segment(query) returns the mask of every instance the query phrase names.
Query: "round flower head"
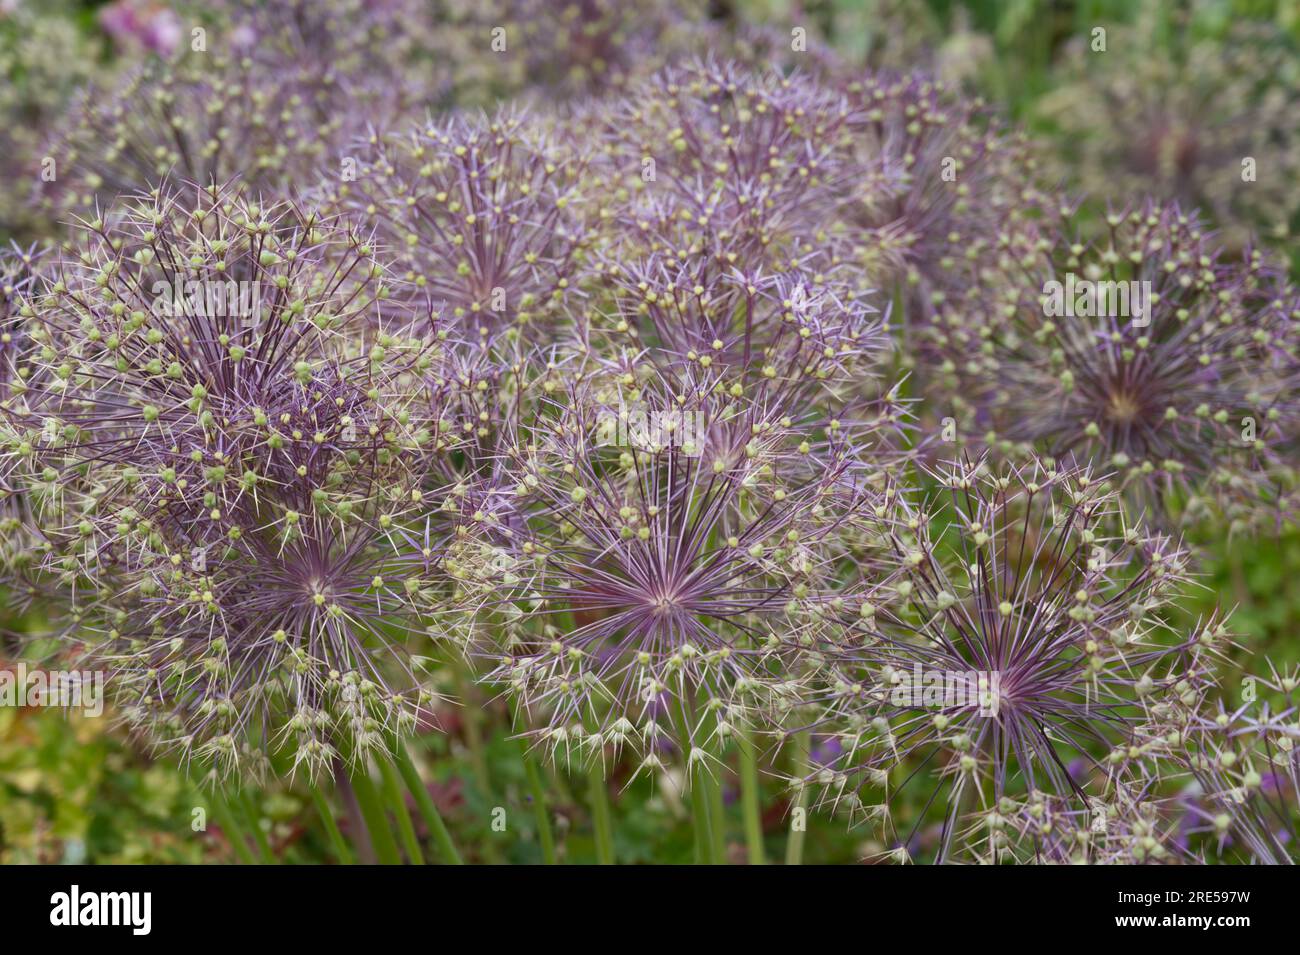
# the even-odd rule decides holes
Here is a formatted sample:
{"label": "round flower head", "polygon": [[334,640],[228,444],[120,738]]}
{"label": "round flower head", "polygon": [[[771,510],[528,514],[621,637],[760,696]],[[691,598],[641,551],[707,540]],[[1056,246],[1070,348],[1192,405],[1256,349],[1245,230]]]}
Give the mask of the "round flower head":
{"label": "round flower head", "polygon": [[962,266],[987,256],[1001,235],[1020,219],[1034,216],[1047,199],[1035,182],[1036,159],[1023,139],[1000,128],[982,106],[948,90],[927,77],[877,74],[847,84],[846,91],[853,110],[850,132],[854,166],[861,172],[850,182],[851,199],[844,211],[853,228],[856,255],[876,285],[905,290],[912,322],[930,321],[937,305],[963,286]]}
{"label": "round flower head", "polygon": [[[393,122],[417,97],[400,72],[380,17],[359,0],[332,0],[324,5],[296,0],[250,13],[235,12],[224,29],[174,61],[150,60],[110,90],[88,92],[56,132],[46,152],[54,162],[54,177],[41,183],[41,204],[59,213],[82,213],[120,197],[169,182],[223,183],[238,176],[249,188],[284,197],[305,187],[322,169],[342,178],[354,172],[344,147],[374,122]],[[321,37],[357,38],[321,46]]]}
{"label": "round flower head", "polygon": [[1104,54],[1080,46],[1064,61],[1062,83],[1041,101],[1040,111],[1059,128],[1056,138],[1062,145],[1061,165],[1077,186],[1101,200],[1125,203],[1153,197],[1199,208],[1212,215],[1234,250],[1243,246],[1253,232],[1271,241],[1285,241],[1296,228],[1300,202],[1293,185],[1300,172],[1295,116],[1300,109],[1300,80],[1293,40],[1268,23],[1237,22],[1222,39],[1197,41],[1192,28],[1177,21],[1168,39],[1155,15],[1142,15],[1134,25],[1111,25]]}
{"label": "round flower head", "polygon": [[706,257],[728,267],[781,268],[800,255],[804,243],[828,244],[821,229],[835,206],[836,152],[849,112],[842,98],[803,76],[784,77],[770,72],[751,72],[733,64],[709,60],[664,70],[611,110],[605,120],[605,153],[595,170],[607,179],[602,188],[615,198],[610,211],[621,228],[616,242],[630,252]]}
{"label": "round flower head", "polygon": [[697,391],[678,396],[652,381],[631,390],[614,381],[605,395],[590,381],[542,418],[518,454],[519,505],[527,527],[510,537],[509,604],[498,599],[506,622],[491,633],[505,644],[487,651],[500,661],[490,678],[517,696],[539,742],[595,758],[607,744],[629,746],[645,756],[644,768],[657,764],[662,743],[672,743],[694,767],[719,736],[769,702],[764,688],[785,679],[785,670],[772,661],[790,645],[783,639],[799,618],[798,605],[829,569],[822,556],[848,511],[867,496],[847,436],[820,437],[754,405]]}
{"label": "round flower head", "polygon": [[681,264],[668,257],[654,256],[646,260],[607,265],[600,285],[591,284],[593,304],[582,318],[583,333],[608,356],[636,356],[645,347],[647,359],[671,375],[678,367],[689,367],[732,395],[792,402],[799,396],[815,403],[871,383],[888,348],[887,329],[861,293],[835,276],[804,267],[773,275],[741,268],[725,269],[709,259],[695,259]]}
{"label": "round flower head", "polygon": [[414,294],[432,299],[453,331],[465,339],[494,340],[503,329],[517,332],[553,311],[572,284],[576,257],[586,234],[574,215],[584,163],[548,142],[543,132],[521,116],[503,111],[490,118],[459,118],[428,125],[401,136],[374,137],[360,189],[352,195],[352,203],[392,250]]}
{"label": "round flower head", "polygon": [[252,0],[220,0],[214,5],[228,19],[219,38],[263,68],[289,72],[295,81],[308,85],[346,83],[347,103],[373,120],[375,107],[381,103],[402,106],[442,93],[439,68],[420,57],[420,31],[434,29],[418,0],[281,0],[271,5]]}
{"label": "round flower head", "polygon": [[360,751],[409,726],[414,701],[384,687],[384,673],[401,670],[402,647],[431,557],[410,546],[400,528],[418,520],[429,402],[423,396],[427,347],[375,318],[386,292],[369,244],[353,230],[288,206],[263,207],[232,191],[192,186],[189,198],[150,198],[110,211],[111,225],[85,223],[34,308],[29,331],[37,345],[35,382],[6,404],[4,418],[34,478],[57,486],[64,505],[43,530],[55,543],[44,561],[76,587],[77,637],[107,668],[131,719],[152,730],[156,740],[231,768],[256,754],[287,747],[315,772],[338,746]]}
{"label": "round flower head", "polygon": [[[1023,468],[954,463],[934,477],[951,492],[951,505],[932,514],[919,512],[888,530],[897,570],[883,581],[865,580],[857,613],[841,617],[846,631],[828,656],[825,728],[840,734],[844,754],[825,774],[825,798],[887,821],[909,784],[932,788],[926,807],[943,795],[942,838],[934,849],[939,860],[998,847],[972,819],[998,808],[1001,800],[1037,790],[1075,801],[1076,808],[1088,809],[1087,796],[1103,797],[1151,753],[1130,744],[1137,721],[1157,700],[1182,693],[1201,677],[1201,661],[1222,638],[1212,625],[1189,636],[1174,631],[1158,612],[1183,577],[1184,555],[1171,541],[1117,525],[1116,494],[1083,471],[1056,471],[1036,462]],[[916,830],[927,818],[925,811],[902,821]]]}
{"label": "round flower head", "polygon": [[[1010,274],[986,269],[982,312],[978,302],[954,304],[946,314],[971,316],[965,334],[946,336],[947,353],[982,415],[984,439],[1007,451],[1027,447],[1057,456],[1070,456],[1117,475],[1135,512],[1147,510],[1168,519],[1181,491],[1224,505],[1276,510],[1275,470],[1282,464],[1297,415],[1295,362],[1278,356],[1295,353],[1287,292],[1261,255],[1242,263],[1227,260],[1194,220],[1174,206],[1151,206],[1109,216],[1107,236],[1090,243],[1068,239],[1070,219],[1044,241],[1027,243],[1024,256],[1002,259]],[[977,354],[964,351],[972,338],[981,343]]]}

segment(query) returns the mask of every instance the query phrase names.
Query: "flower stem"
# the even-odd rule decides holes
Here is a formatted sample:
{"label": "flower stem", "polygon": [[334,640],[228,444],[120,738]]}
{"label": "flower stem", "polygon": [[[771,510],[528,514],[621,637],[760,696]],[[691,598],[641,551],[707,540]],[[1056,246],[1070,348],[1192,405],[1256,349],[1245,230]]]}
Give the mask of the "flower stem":
{"label": "flower stem", "polygon": [[401,865],[401,855],[386,818],[383,807],[364,760],[359,763],[352,781],[353,787],[373,845],[380,864],[389,865]]}
{"label": "flower stem", "polygon": [[483,736],[481,719],[483,711],[475,698],[473,680],[463,660],[456,658],[453,668],[457,694],[460,698],[467,746],[469,750],[471,763],[480,791],[485,799],[491,800],[491,782]]}
{"label": "flower stem", "polygon": [[[526,735],[519,740],[521,757],[530,791],[544,864],[549,865],[557,865],[557,858],[554,837],[551,825],[548,795],[541,770],[531,750]],[[512,722],[516,728],[526,725],[525,713],[518,700],[514,700],[512,711]]]}
{"label": "flower stem", "polygon": [[726,865],[726,816],[722,790],[722,781],[721,774],[726,763],[720,759],[719,775],[715,776],[706,769],[701,780],[705,786],[708,800],[710,819],[710,862],[714,865]]}
{"label": "flower stem", "polygon": [[541,774],[535,760],[524,743],[523,748],[522,759],[533,801],[539,840],[545,865],[556,865],[557,861],[554,838],[550,822],[549,809],[546,792]]}
{"label": "flower stem", "polygon": [[692,780],[688,779],[691,795],[695,841],[695,860],[697,864],[707,864],[710,860],[710,848],[712,841],[707,795],[699,778]]}
{"label": "flower stem", "polygon": [[209,795],[209,801],[213,813],[239,859],[242,864],[249,865],[256,865],[257,861],[250,848],[241,827],[236,820],[230,808],[225,801],[214,789]]}
{"label": "flower stem", "polygon": [[336,821],[331,807],[327,799],[316,784],[312,782],[310,789],[315,806],[326,829],[331,845],[340,864],[349,865],[353,864],[353,859]]}
{"label": "flower stem", "polygon": [[745,729],[739,733],[739,772],[744,826],[749,865],[764,865],[766,861],[761,819],[761,805],[762,797],[757,765],[755,741],[751,730]]}
{"label": "flower stem", "polygon": [[708,772],[704,765],[696,769],[692,766],[692,756],[694,749],[691,730],[692,725],[691,708],[684,698],[679,700],[679,711],[681,723],[681,749],[684,762],[686,784],[690,790],[694,836],[694,859],[696,864],[706,864],[710,863],[713,841],[710,822],[708,794],[700,774]]}
{"label": "flower stem", "polygon": [[268,864],[274,864],[276,860],[266,835],[260,824],[258,806],[246,790],[238,796],[239,802],[248,820],[256,847],[263,863]]}
{"label": "flower stem", "polygon": [[407,854],[412,863],[418,865],[425,864],[423,853],[415,831],[412,819],[406,804],[401,783],[394,766],[389,760],[380,758],[379,763],[385,797],[392,809],[398,825],[398,831]]}
{"label": "flower stem", "polygon": [[[801,784],[796,804],[797,816],[792,819],[786,847],[786,857],[785,861],[787,865],[801,865],[805,835],[805,823],[802,817],[806,809],[808,794],[807,786]],[[810,742],[807,734],[800,732],[791,736],[792,748],[791,758],[792,766],[792,777],[802,781],[807,774],[810,748]]]}
{"label": "flower stem", "polygon": [[601,763],[594,759],[587,769],[589,801],[592,812],[597,861],[601,865],[612,865],[615,861],[613,842],[612,824],[607,785],[603,775]]}
{"label": "flower stem", "polygon": [[395,742],[392,748],[395,763],[402,778],[415,800],[445,863],[455,865],[462,865],[463,861],[440,814],[404,745],[400,742]]}

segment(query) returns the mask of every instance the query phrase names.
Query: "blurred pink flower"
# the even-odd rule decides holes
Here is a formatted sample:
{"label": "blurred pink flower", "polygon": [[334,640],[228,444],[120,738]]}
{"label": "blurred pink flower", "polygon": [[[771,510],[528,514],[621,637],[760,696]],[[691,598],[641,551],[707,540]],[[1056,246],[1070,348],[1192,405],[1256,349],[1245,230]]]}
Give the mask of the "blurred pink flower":
{"label": "blurred pink flower", "polygon": [[182,27],[179,16],[170,7],[144,0],[118,0],[102,9],[98,18],[101,26],[120,47],[140,47],[164,57],[169,57],[175,53],[180,44],[182,33]]}

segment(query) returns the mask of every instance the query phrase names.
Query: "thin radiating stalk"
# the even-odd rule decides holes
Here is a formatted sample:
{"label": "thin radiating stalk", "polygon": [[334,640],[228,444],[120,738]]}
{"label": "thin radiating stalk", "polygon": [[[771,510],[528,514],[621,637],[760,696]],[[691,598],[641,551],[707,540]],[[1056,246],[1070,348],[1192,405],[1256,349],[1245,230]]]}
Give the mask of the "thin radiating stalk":
{"label": "thin radiating stalk", "polygon": [[[810,749],[810,742],[807,733],[801,732],[793,735],[791,739],[792,747],[791,755],[792,777],[803,781],[807,774]],[[794,827],[796,820],[792,818],[790,831],[788,836],[785,861],[787,865],[802,865],[806,823],[803,819],[797,820],[805,825],[799,828]],[[809,794],[807,785],[801,785],[795,809],[805,811]],[[804,812],[798,814],[803,817]]]}
{"label": "thin radiating stalk", "polygon": [[766,861],[762,830],[761,811],[762,796],[757,764],[756,748],[752,730],[746,728],[738,735],[739,771],[743,819],[749,865],[764,865]]}
{"label": "thin radiating stalk", "polygon": [[415,800],[445,863],[455,865],[462,865],[463,861],[440,814],[404,745],[399,740],[392,745],[394,761],[399,773]]}
{"label": "thin radiating stalk", "polygon": [[352,778],[353,789],[355,793],[379,862],[385,865],[400,865],[402,860],[400,851],[388,823],[381,800],[370,776],[366,764],[363,760],[358,766],[358,771]]}
{"label": "thin radiating stalk", "polygon": [[339,863],[343,865],[353,865],[352,855],[339,828],[332,809],[327,799],[318,786],[313,783],[310,787],[312,798],[318,813],[326,829],[331,845]]}
{"label": "thin radiating stalk", "polygon": [[407,854],[413,864],[422,866],[425,862],[422,850],[416,834],[410,813],[406,805],[401,782],[393,764],[385,759],[380,759],[379,763],[385,796],[392,809],[398,825],[398,831]]}

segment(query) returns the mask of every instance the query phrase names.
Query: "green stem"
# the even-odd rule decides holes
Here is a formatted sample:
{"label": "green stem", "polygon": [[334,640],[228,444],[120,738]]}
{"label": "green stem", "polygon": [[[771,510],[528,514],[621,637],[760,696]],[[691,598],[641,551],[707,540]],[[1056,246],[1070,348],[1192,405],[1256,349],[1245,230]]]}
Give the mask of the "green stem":
{"label": "green stem", "polygon": [[[792,736],[792,777],[801,781],[806,777],[809,758],[810,742],[807,733],[797,733]],[[785,861],[787,865],[801,865],[806,832],[804,828],[795,829],[793,818],[786,846],[786,857]],[[808,795],[808,786],[800,785],[796,807],[805,812],[800,814],[806,828],[806,810]]]}
{"label": "green stem", "polygon": [[483,736],[481,721],[482,711],[474,696],[473,681],[463,660],[457,658],[453,667],[457,694],[460,698],[465,731],[465,739],[470,752],[471,762],[482,796],[490,802],[491,798],[491,783]]}
{"label": "green stem", "polygon": [[[544,864],[549,865],[557,864],[556,848],[550,820],[549,800],[541,771],[526,738],[519,739],[521,757],[530,791]],[[514,700],[512,706],[512,723],[517,729],[526,726],[526,721],[523,710],[518,700]]]}
{"label": "green stem", "polygon": [[332,774],[336,793],[340,799],[348,823],[350,846],[355,849],[358,862],[363,865],[376,865],[378,860],[350,776],[346,761],[341,756],[333,759]]}
{"label": "green stem", "polygon": [[405,802],[402,786],[394,766],[389,760],[381,758],[379,762],[385,797],[392,808],[397,821],[399,834],[408,857],[414,865],[425,865],[423,853],[413,825],[412,819]]}
{"label": "green stem", "polygon": [[[491,807],[494,802],[491,778],[484,739],[482,720],[485,711],[476,698],[473,676],[464,658],[458,654],[452,665],[457,694],[460,698],[465,737],[477,790],[486,804]],[[484,861],[492,865],[501,861],[497,841],[489,837],[482,845]]]}
{"label": "green stem", "polygon": [[701,780],[707,793],[710,818],[710,862],[714,865],[726,865],[726,816],[722,790],[722,774],[726,765],[723,752],[719,752],[719,768],[716,776],[706,768]]}
{"label": "green stem", "polygon": [[240,803],[251,827],[253,838],[263,864],[274,864],[276,861],[265,832],[260,824],[260,812],[255,801],[246,790],[240,794]]}
{"label": "green stem", "polygon": [[695,860],[697,864],[707,864],[710,860],[710,848],[712,841],[707,794],[699,779],[687,780],[690,787],[695,838]]}
{"label": "green stem", "polygon": [[389,865],[401,865],[401,855],[388,823],[379,795],[369,774],[367,764],[363,761],[358,765],[356,774],[352,778],[352,785],[380,864]]}
{"label": "green stem", "polygon": [[463,861],[441,816],[404,745],[399,742],[394,742],[392,748],[395,763],[400,775],[414,798],[427,825],[443,859],[447,864],[462,865]]}
{"label": "green stem", "polygon": [[577,799],[570,785],[567,773],[558,761],[552,761],[544,767],[546,779],[553,791],[557,795],[558,805],[571,806],[577,804]]}
{"label": "green stem", "polygon": [[230,808],[221,796],[214,791],[209,794],[209,801],[213,813],[243,865],[257,865],[257,860],[253,854],[245,838],[242,827],[238,823]]}
{"label": "green stem", "polygon": [[340,864],[349,865],[353,863],[352,855],[343,837],[328,801],[317,785],[313,783],[310,788],[314,804],[326,829],[331,845]]}
{"label": "green stem", "polygon": [[762,796],[757,764],[756,749],[752,731],[744,728],[738,737],[739,769],[743,818],[749,865],[762,865],[766,863],[761,817]]}
{"label": "green stem", "polygon": [[696,864],[706,864],[710,861],[713,842],[709,814],[708,794],[704,784],[698,774],[707,772],[707,767],[700,767],[693,779],[691,729],[692,723],[689,705],[685,699],[681,699],[679,708],[681,723],[681,748],[686,770],[685,779],[690,791],[694,834],[694,855]]}
{"label": "green stem", "polygon": [[557,864],[555,844],[550,821],[546,790],[535,760],[524,742],[522,758],[534,805],[534,810],[544,864],[549,865]]}
{"label": "green stem", "polygon": [[597,862],[601,865],[612,865],[615,861],[613,841],[611,813],[608,796],[608,791],[599,760],[594,758],[587,771],[589,800],[593,818],[593,826],[595,838]]}

